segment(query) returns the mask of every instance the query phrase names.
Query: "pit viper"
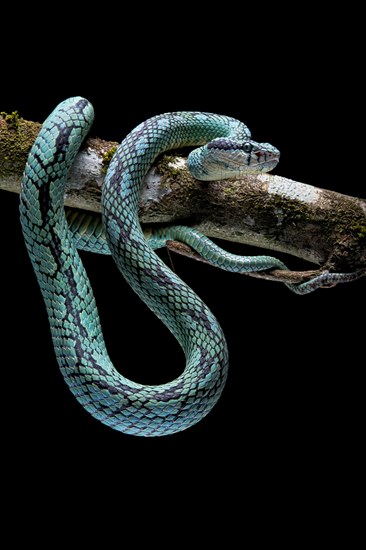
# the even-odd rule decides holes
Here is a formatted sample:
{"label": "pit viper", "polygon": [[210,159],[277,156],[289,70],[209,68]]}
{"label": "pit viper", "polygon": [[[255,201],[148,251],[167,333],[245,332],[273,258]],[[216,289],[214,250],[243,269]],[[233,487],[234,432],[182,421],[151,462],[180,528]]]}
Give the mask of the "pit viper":
{"label": "pit viper", "polygon": [[[45,122],[30,152],[23,175],[20,202],[20,219],[26,245],[46,305],[56,357],[63,376],[74,396],[93,417],[118,431],[139,436],[161,436],[184,430],[201,420],[212,408],[220,397],[227,377],[228,352],[224,334],[213,314],[192,289],[164,264],[154,250],[165,245],[168,239],[178,240],[192,247],[212,264],[232,272],[251,272],[285,267],[283,263],[270,256],[238,256],[227,253],[198,231],[184,226],[172,226],[152,232],[148,238],[144,236],[138,218],[138,209],[140,190],[145,175],[157,156],[164,151],[185,146],[196,146],[188,158],[188,166],[193,176],[201,180],[237,178],[246,173],[266,172],[275,167],[279,159],[279,151],[271,145],[253,141],[247,126],[228,116],[199,112],[176,112],[155,116],[136,127],[123,141],[110,162],[102,192],[102,217],[106,242],[102,242],[101,232],[88,241],[75,230],[70,230],[65,215],[64,202],[65,180],[77,152],[93,121],[93,107],[85,98],[74,97],[60,103]],[[111,253],[120,271],[136,293],[168,327],[183,348],[186,360],[185,370],[174,381],[160,385],[143,385],[127,379],[115,369],[108,355],[91,286],[77,250],[77,246]],[[302,294],[329,283],[342,281],[347,275],[325,274],[299,286],[290,285],[291,289]],[[143,340],[143,329],[138,339]]]}

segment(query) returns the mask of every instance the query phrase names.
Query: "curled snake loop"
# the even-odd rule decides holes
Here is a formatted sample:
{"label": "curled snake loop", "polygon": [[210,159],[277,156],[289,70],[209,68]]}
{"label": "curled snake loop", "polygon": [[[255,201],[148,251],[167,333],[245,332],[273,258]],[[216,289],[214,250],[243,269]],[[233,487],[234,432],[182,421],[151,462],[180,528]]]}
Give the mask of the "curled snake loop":
{"label": "curled snake loop", "polygon": [[[75,236],[69,229],[64,210],[64,193],[66,176],[80,146],[92,123],[94,110],[88,101],[79,96],[63,101],[46,120],[30,152],[23,177],[20,204],[21,224],[27,248],[46,305],[56,357],[65,381],[76,398],[89,413],[105,424],[124,433],[142,436],[160,436],[186,429],[204,417],[219,399],[227,377],[228,353],[224,335],[217,321],[209,309],[193,291],[161,261],[153,249],[163,246],[168,239],[180,240],[191,246],[214,264],[230,271],[247,272],[286,267],[280,261],[269,256],[245,257],[231,255],[222,250],[203,235],[187,227],[177,226],[158,231],[146,241],[138,221],[138,203],[142,181],[157,155],[166,150],[188,145],[200,147],[189,156],[189,165],[193,174],[200,179],[217,179],[223,177],[235,177],[246,171],[268,171],[277,164],[279,152],[269,144],[259,144],[253,141],[245,125],[229,117],[199,112],[169,113],[151,118],[134,129],[120,145],[109,166],[102,194],[102,215],[107,241],[104,250],[112,254],[121,272],[133,289],[171,331],[182,347],[186,358],[185,370],[174,380],[163,385],[146,386],[127,379],[114,368],[105,346],[94,296],[75,244]],[[325,281],[312,281],[291,289],[301,293],[311,291]],[[103,247],[95,237],[95,249],[100,252]]]}

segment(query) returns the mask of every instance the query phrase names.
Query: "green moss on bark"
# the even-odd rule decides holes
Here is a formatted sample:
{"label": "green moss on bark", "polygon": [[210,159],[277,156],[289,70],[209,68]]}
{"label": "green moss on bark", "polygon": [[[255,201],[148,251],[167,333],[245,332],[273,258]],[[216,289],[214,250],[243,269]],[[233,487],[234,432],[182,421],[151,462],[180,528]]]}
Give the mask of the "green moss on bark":
{"label": "green moss on bark", "polygon": [[41,127],[41,124],[24,120],[16,112],[9,114],[1,113],[0,120],[0,177],[13,176],[22,174],[29,152]]}
{"label": "green moss on bark", "polygon": [[118,147],[118,145],[112,145],[108,150],[103,153],[102,158],[103,169],[103,173],[106,173],[109,165]]}

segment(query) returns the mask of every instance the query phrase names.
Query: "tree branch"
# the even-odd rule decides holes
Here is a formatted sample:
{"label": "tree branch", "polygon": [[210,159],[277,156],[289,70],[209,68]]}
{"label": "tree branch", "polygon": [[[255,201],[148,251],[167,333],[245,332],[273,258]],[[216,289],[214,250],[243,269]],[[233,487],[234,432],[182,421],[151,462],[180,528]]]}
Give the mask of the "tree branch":
{"label": "tree branch", "polygon": [[[366,201],[269,174],[250,176],[234,181],[199,182],[190,176],[184,158],[173,154],[160,157],[146,177],[140,204],[140,220],[147,227],[155,224],[188,223],[209,236],[247,244],[290,254],[335,271],[351,271],[366,268]],[[89,139],[78,156],[69,176],[65,199],[65,205],[98,212],[100,208],[100,197],[107,164],[117,144],[97,139]],[[15,115],[1,115],[0,120],[0,188],[19,193],[21,177],[30,148],[40,128],[39,124],[23,120]]]}

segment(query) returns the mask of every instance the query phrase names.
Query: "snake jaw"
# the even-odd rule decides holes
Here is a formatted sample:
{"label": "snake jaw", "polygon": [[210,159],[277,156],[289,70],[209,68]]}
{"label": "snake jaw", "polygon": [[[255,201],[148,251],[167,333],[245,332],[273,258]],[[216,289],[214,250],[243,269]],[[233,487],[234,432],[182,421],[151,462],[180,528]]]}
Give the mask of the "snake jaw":
{"label": "snake jaw", "polygon": [[228,139],[218,138],[199,148],[191,152],[188,158],[188,167],[193,177],[199,180],[210,181],[242,177],[247,174],[256,174],[270,171],[278,164],[280,155],[279,150],[267,143],[258,143],[253,141],[237,142]]}

